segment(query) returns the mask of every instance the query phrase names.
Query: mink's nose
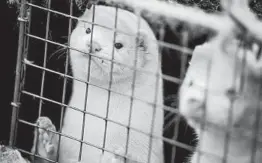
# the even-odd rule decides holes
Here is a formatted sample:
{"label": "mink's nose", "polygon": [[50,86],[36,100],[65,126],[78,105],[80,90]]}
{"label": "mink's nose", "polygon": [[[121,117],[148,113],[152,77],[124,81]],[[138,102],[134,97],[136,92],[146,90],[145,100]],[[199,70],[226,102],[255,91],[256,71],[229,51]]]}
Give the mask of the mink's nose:
{"label": "mink's nose", "polygon": [[184,86],[182,90],[184,92],[180,95],[182,95],[180,99],[180,113],[185,116],[188,117],[201,117],[203,114],[205,110],[204,108],[205,106],[205,95],[204,91],[194,87],[195,86]]}
{"label": "mink's nose", "polygon": [[96,42],[93,42],[92,45],[92,52],[98,52],[102,50],[102,48],[100,44]]}

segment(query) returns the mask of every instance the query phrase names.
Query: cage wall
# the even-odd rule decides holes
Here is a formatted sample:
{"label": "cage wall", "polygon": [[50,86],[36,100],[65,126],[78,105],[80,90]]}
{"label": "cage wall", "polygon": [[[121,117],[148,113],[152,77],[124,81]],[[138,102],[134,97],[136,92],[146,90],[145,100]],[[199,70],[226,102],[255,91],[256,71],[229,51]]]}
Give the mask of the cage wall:
{"label": "cage wall", "polygon": [[[18,147],[22,153],[30,155],[32,144],[30,141],[24,141],[24,139],[33,140],[33,133],[37,117],[42,116],[46,116],[50,118],[57,129],[59,136],[63,124],[64,108],[79,110],[76,108],[68,106],[69,99],[72,94],[72,86],[75,80],[81,82],[81,80],[72,78],[72,68],[70,65],[70,59],[68,54],[70,50],[68,38],[75,27],[77,18],[80,14],[76,14],[77,9],[73,1],[68,2],[68,8],[63,11],[59,6],[59,2],[49,0],[45,5],[40,5],[35,2],[25,2],[20,11],[20,35],[19,54],[21,57],[21,66],[18,65],[17,72],[22,76],[18,76],[16,83],[17,89],[14,100],[13,107],[18,108],[14,114],[18,116],[17,121],[12,126],[11,137],[10,144]],[[165,162],[171,162],[175,160],[179,162],[185,161],[186,157],[193,151],[193,147],[196,143],[192,130],[178,114],[177,105],[177,93],[187,68],[190,58],[190,54],[196,45],[203,43],[213,33],[205,29],[201,35],[197,35],[190,30],[186,23],[178,24],[175,29],[163,23],[155,24],[145,17],[149,22],[155,33],[157,35],[158,43],[162,56],[162,70],[164,75],[160,76],[164,79],[164,117],[165,123],[163,127],[163,136],[156,137],[163,140],[165,149]],[[105,126],[108,121],[127,128],[127,130],[136,130],[133,128],[119,123],[104,117],[95,116],[105,120]],[[103,147],[95,146],[103,151],[112,152]],[[124,95],[132,100],[142,100],[133,97],[131,92],[131,97]],[[76,140],[92,146],[92,142],[83,142],[83,140]],[[96,83],[85,82],[95,87]],[[61,22],[62,28],[56,29]],[[109,94],[118,92],[109,91]],[[153,102],[151,106],[157,106]],[[151,137],[155,136],[143,133]],[[105,90],[110,90],[107,88],[101,88]],[[202,30],[202,26],[197,28]],[[115,31],[114,27],[110,30]],[[36,21],[40,19],[44,21]],[[159,78],[158,74],[154,74]],[[83,113],[90,114],[84,111]]]}

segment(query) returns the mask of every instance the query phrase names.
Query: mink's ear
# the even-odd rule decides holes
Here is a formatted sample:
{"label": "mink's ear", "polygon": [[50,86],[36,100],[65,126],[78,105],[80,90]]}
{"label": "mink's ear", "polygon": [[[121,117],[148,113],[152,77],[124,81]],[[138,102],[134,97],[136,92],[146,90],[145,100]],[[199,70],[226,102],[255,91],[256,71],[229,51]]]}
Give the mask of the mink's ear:
{"label": "mink's ear", "polygon": [[88,10],[93,11],[93,6],[98,4],[99,0],[75,0],[76,5],[78,6],[79,10],[83,10],[81,11],[85,10]]}
{"label": "mink's ear", "polygon": [[79,16],[78,24],[82,24],[83,26],[83,23],[85,27],[86,26],[86,22],[92,22],[94,7],[94,5],[92,5],[90,9],[86,8],[85,7],[84,11],[80,12],[82,13],[80,17]]}
{"label": "mink's ear", "polygon": [[156,37],[151,37],[155,34],[151,33],[148,33],[148,31],[142,30],[140,30],[139,33],[139,37],[137,39],[138,46],[139,46],[145,49],[145,51],[150,52],[148,53],[153,52],[158,52],[158,47],[157,42],[155,38]]}
{"label": "mink's ear", "polygon": [[90,2],[90,0],[75,0],[75,4],[76,4],[79,10],[83,10],[90,9],[90,8],[92,5]]}
{"label": "mink's ear", "polygon": [[138,47],[144,48],[146,51],[148,48],[147,44],[148,46],[147,37],[146,33],[140,32],[138,37],[137,38],[137,43]]}
{"label": "mink's ear", "polygon": [[89,9],[87,8],[86,7],[83,15],[85,17],[87,17],[93,14],[93,10],[94,6],[93,4]]}

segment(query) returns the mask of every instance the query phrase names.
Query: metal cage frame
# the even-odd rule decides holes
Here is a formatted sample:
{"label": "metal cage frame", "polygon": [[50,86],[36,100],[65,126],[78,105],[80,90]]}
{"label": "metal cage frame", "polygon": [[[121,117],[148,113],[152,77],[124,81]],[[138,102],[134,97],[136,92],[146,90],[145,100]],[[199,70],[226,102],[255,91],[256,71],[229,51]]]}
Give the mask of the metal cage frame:
{"label": "metal cage frame", "polygon": [[[81,21],[79,18],[72,16],[72,12],[73,0],[70,0],[70,15],[65,14],[51,9],[51,0],[48,0],[47,7],[38,6],[31,2],[27,2],[27,0],[21,0],[19,18],[18,17],[19,25],[19,44],[17,58],[15,85],[14,96],[12,104],[13,110],[9,145],[14,146],[16,138],[16,132],[18,123],[23,123],[35,127],[40,127],[35,124],[19,119],[18,115],[21,101],[20,98],[21,94],[25,94],[31,96],[40,100],[39,107],[39,116],[40,118],[43,101],[47,101],[61,106],[62,110],[61,114],[63,117],[65,107],[80,111],[79,109],[71,107],[65,104],[65,91],[67,80],[70,79],[77,80],[94,86],[94,84],[76,79],[68,74],[68,67],[69,63],[68,54],[66,57],[65,70],[65,74],[50,69],[46,66],[48,43],[60,46],[68,50],[72,48],[67,45],[60,44],[49,39],[49,25],[51,13],[57,14],[69,18],[69,23],[68,36],[71,36],[72,26],[72,20],[75,19]],[[176,5],[171,5],[157,1],[153,2],[137,0],[127,1],[129,0],[110,0],[109,2],[119,4],[124,4],[131,7],[135,7],[141,10],[148,10],[151,12],[167,17],[172,17],[179,20],[194,24],[198,24],[215,31],[227,31],[228,27],[220,23],[222,21],[226,21],[230,24],[234,21],[225,18],[219,15],[215,15],[205,13],[197,9]],[[46,71],[55,74],[64,78],[62,102],[55,101],[44,97],[43,95],[44,89],[45,75]],[[46,33],[44,38],[30,34],[30,15],[31,17],[30,9],[32,7],[40,9],[47,12],[47,18]],[[26,69],[27,65],[42,70],[41,90],[39,95],[23,90],[23,88],[25,81]],[[45,42],[44,61],[43,66],[39,66],[27,60],[27,51],[29,44],[28,39],[30,38],[36,39]],[[181,51],[183,54],[181,70],[182,74],[186,73],[186,68],[187,60],[186,56],[192,54],[192,50],[165,42],[160,39],[157,45],[166,47]],[[186,149],[190,151],[194,151],[194,148],[190,146],[168,138],[155,136],[151,134],[150,137],[154,137],[162,140],[174,146]],[[162,74],[154,74],[159,78],[179,84],[182,82],[183,75],[182,78],[177,78]],[[136,129],[130,127],[130,118],[132,109],[130,109],[129,120],[129,126],[124,125],[102,117],[97,117],[105,120],[107,126],[107,120],[132,130],[136,130]],[[173,114],[179,115],[179,110],[163,105],[163,109]],[[63,136],[76,140],[76,139],[62,134],[62,133],[51,131],[52,132],[59,135],[59,139]],[[109,29],[114,31],[114,42],[117,31],[118,33],[116,23],[114,28]],[[111,83],[109,88],[100,88],[107,90],[110,98],[111,87]],[[82,135],[82,139],[77,141],[93,146],[95,146],[91,144],[83,141],[83,132]],[[134,70],[134,74],[138,71],[148,72],[135,68],[129,67]],[[104,148],[104,145],[103,148],[95,147],[105,151],[117,154]],[[112,60],[108,60],[115,64],[122,64]],[[92,28],[98,24],[94,24],[94,18],[93,16]],[[134,97],[132,92],[131,99],[141,100]],[[89,113],[86,111],[81,111],[84,115]],[[173,148],[172,159],[176,156],[173,154],[175,149]],[[177,134],[178,130],[178,126],[176,126],[175,131]],[[62,127],[62,119],[59,126]],[[20,151],[27,153],[32,153],[21,150]],[[81,157],[81,149],[80,151],[79,160]],[[261,35],[258,35],[259,39],[262,38]],[[94,57],[89,53],[89,57]],[[34,156],[41,157],[33,153]],[[113,67],[111,63],[111,72]],[[112,73],[109,78],[112,79]],[[115,20],[117,20],[117,13],[116,15]],[[47,161],[53,162],[51,159]],[[133,88],[134,91],[134,84],[132,84]],[[154,106],[157,104],[150,104]],[[113,53],[113,59],[114,57],[114,50]],[[117,6],[115,11],[117,12]],[[128,156],[122,156],[126,158]],[[86,97],[87,95],[87,90],[86,91]],[[109,100],[107,106],[109,105]],[[138,130],[136,131],[143,132]]]}

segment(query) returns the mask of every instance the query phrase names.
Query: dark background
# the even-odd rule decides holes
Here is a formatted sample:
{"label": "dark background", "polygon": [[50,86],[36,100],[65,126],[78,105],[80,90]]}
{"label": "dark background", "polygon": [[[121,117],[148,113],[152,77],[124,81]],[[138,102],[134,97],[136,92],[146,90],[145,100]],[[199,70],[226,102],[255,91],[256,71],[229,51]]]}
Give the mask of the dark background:
{"label": "dark background", "polygon": [[[18,33],[17,10],[15,6],[8,5],[5,0],[0,1],[1,22],[0,27],[1,35],[0,44],[2,57],[0,61],[1,80],[0,81],[1,98],[0,121],[0,141],[4,144],[8,144],[10,133],[10,126],[12,109],[10,103],[12,102],[14,86],[15,71],[18,42]],[[207,40],[212,33],[206,30],[202,33],[192,32],[192,29],[188,29],[186,24],[180,23],[175,29],[164,23],[161,27],[165,29],[165,32],[163,40],[169,43],[186,46],[192,49],[197,45],[202,43]],[[64,78],[54,74],[46,72],[44,86],[44,97],[60,102],[62,102]],[[49,39],[63,44],[67,42],[68,29],[69,19],[62,16],[51,14]],[[163,73],[169,75],[176,77],[180,77],[181,57],[181,52],[163,47]],[[29,122],[34,123],[38,116],[40,99],[27,95],[22,94],[21,98],[22,102],[21,108],[19,114],[19,118]],[[67,67],[65,67],[66,55],[61,53],[52,54],[60,47],[48,43],[47,58],[47,67],[53,70],[63,73]],[[38,69],[27,66],[24,90],[39,95],[41,87],[42,71]],[[45,36],[47,13],[41,10],[32,8],[31,34],[44,38]],[[33,128],[19,122],[17,136],[16,147],[30,151],[33,143]],[[29,41],[29,54],[28,59],[38,65],[42,67],[44,58],[44,50],[45,42],[30,38]],[[61,118],[61,106],[54,104],[50,102],[44,101],[41,114],[43,116],[49,116],[59,131],[59,126]],[[191,5],[196,5],[208,12],[213,12],[221,9],[217,0],[176,0],[180,3]],[[165,81],[165,105],[176,108],[177,100],[176,95],[179,88],[177,84]],[[186,122],[182,120],[179,124],[178,141],[194,146],[196,142],[192,141],[194,138],[192,129],[186,125]],[[51,8],[58,11],[69,14],[70,5],[68,1],[64,0],[52,0]],[[176,154],[175,163],[182,163],[189,154],[187,150],[177,147]],[[255,12],[261,17],[262,15],[262,5],[261,1],[253,0],[250,5]],[[174,126],[179,122],[174,122],[164,131],[164,137],[173,138],[174,134]],[[166,163],[171,163],[171,152],[172,146],[166,143],[165,144]],[[65,103],[68,102],[71,92],[72,80],[67,80],[65,98]],[[189,32],[189,41],[184,44],[182,42],[182,33],[185,31]],[[73,15],[78,16],[82,13],[74,3]],[[176,115],[170,117],[165,119],[165,124],[169,124]],[[155,33],[159,38],[158,28],[156,28]],[[34,4],[42,4],[40,0]],[[70,75],[70,67],[68,67],[69,73]]]}

